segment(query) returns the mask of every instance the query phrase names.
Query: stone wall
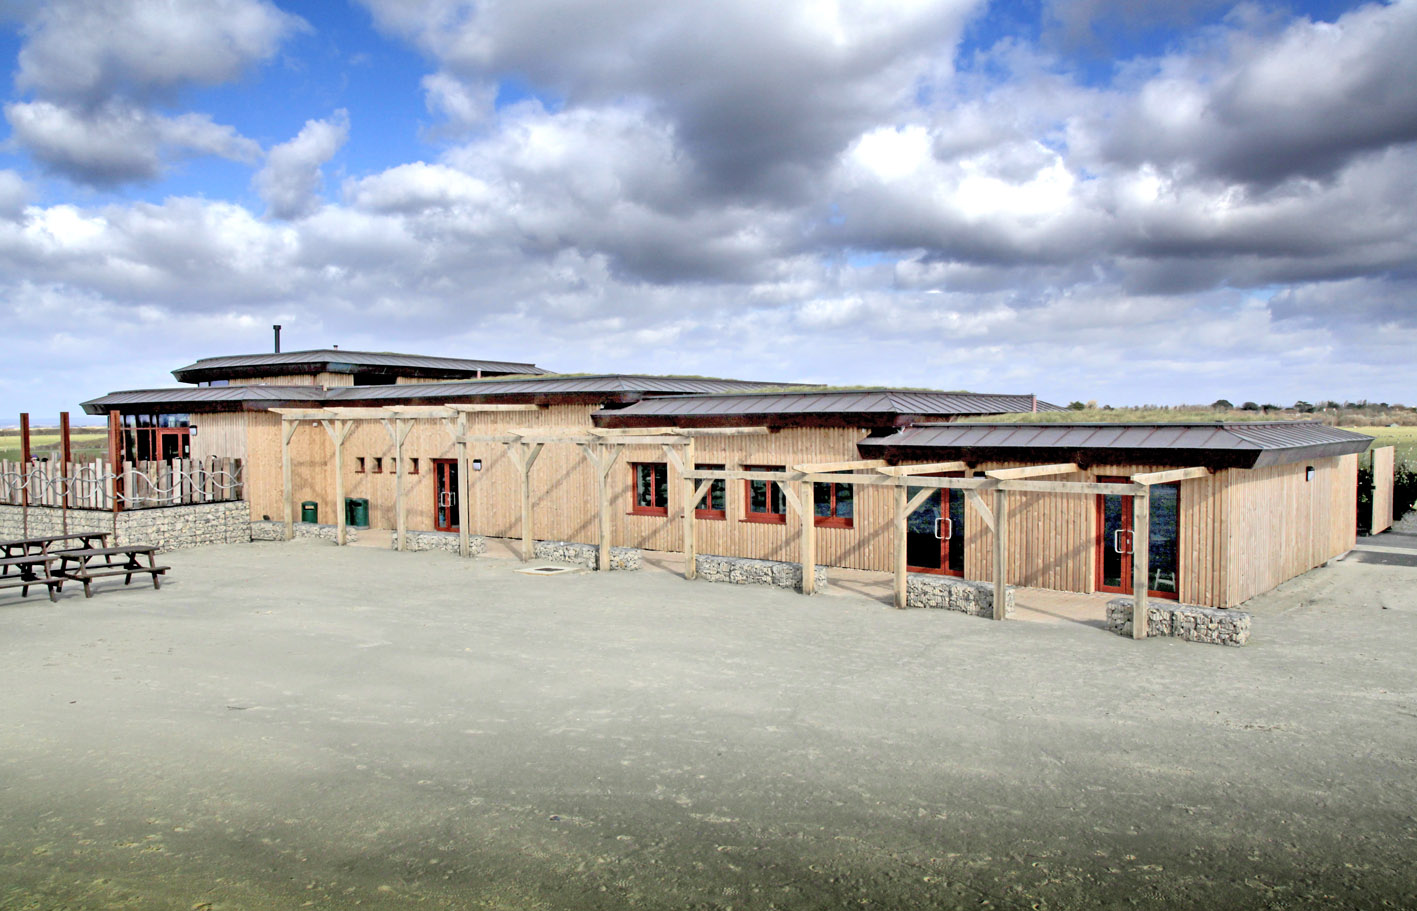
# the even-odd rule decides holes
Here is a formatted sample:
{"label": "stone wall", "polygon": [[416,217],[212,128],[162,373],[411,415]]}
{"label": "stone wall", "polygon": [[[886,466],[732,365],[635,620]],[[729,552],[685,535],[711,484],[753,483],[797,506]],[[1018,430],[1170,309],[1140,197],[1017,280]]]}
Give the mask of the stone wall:
{"label": "stone wall", "polygon": [[[940,575],[912,573],[907,575],[907,607],[953,610],[976,616],[993,618],[994,614],[994,589],[993,584]],[[1013,616],[1015,603],[1014,589],[1006,588],[1004,611],[1005,618]]]}
{"label": "stone wall", "polygon": [[[712,582],[773,586],[798,591],[802,591],[802,567],[800,563],[762,560],[711,555],[698,555],[697,560],[697,577]],[[827,585],[826,567],[818,565],[814,567],[816,588],[820,590]]]}
{"label": "stone wall", "polygon": [[[599,549],[598,545],[559,541],[537,541],[534,545],[534,556],[538,559],[581,566],[591,570],[597,570],[599,562]],[[627,571],[638,570],[642,567],[642,555],[640,548],[626,547],[611,547],[610,569]]]}
{"label": "stone wall", "polygon": [[[1230,609],[1216,609],[1154,600],[1148,598],[1148,637],[1175,637],[1188,641],[1235,646],[1243,646],[1248,642],[1251,626],[1251,615],[1247,612]],[[1107,628],[1111,631],[1129,638],[1133,635],[1134,600],[1130,598],[1115,598],[1107,603]]]}
{"label": "stone wall", "polygon": [[[406,547],[408,551],[444,551],[456,554],[460,552],[460,535],[456,532],[426,531],[414,531],[410,530],[406,533]],[[485,540],[482,536],[469,534],[469,553],[473,556],[483,555],[487,551]],[[391,535],[390,547],[397,548],[397,532],[393,531]]]}
{"label": "stone wall", "polygon": [[[247,542],[251,540],[249,506],[244,500],[132,510],[118,513],[90,510],[68,510],[67,531],[106,531],[115,534],[109,540],[110,545],[143,544],[155,546],[161,551],[215,544]],[[16,539],[24,537],[40,537],[65,533],[64,510],[51,507],[29,507],[27,529],[23,507],[0,505],[0,539]]]}
{"label": "stone wall", "polygon": [[[249,541],[284,541],[284,522],[272,520],[250,522]],[[293,527],[295,538],[312,538],[334,542],[337,536],[337,526],[320,524],[296,522]],[[352,526],[346,526],[346,542],[352,543],[357,541],[359,530]]]}

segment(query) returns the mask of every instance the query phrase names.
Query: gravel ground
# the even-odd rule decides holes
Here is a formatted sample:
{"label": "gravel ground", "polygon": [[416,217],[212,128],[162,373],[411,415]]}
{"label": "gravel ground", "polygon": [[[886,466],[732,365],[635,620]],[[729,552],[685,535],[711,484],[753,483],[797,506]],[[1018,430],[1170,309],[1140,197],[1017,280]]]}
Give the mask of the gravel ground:
{"label": "gravel ground", "polygon": [[1137,643],[1078,624],[999,623],[938,611],[894,611],[856,595],[817,596],[687,581],[656,572],[527,577],[504,561],[335,547],[316,541],[214,547],[166,555],[174,570],[161,591],[108,584],[90,600],[67,590],[59,604],[0,592],[0,908],[198,909],[293,908],[1084,908],[1143,907],[1348,908],[1417,907],[1417,585],[1417,536],[1387,533],[1348,558],[1254,601],[1255,635],[1244,650],[1158,640]]}

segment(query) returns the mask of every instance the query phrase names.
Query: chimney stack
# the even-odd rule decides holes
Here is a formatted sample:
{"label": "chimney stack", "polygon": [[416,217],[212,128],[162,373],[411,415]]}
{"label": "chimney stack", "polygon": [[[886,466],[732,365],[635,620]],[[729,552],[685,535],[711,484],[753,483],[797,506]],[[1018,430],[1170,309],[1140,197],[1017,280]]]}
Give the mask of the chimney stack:
{"label": "chimney stack", "polygon": [[281,349],[280,344],[281,326],[280,324],[273,325],[274,335],[274,353],[280,354]]}

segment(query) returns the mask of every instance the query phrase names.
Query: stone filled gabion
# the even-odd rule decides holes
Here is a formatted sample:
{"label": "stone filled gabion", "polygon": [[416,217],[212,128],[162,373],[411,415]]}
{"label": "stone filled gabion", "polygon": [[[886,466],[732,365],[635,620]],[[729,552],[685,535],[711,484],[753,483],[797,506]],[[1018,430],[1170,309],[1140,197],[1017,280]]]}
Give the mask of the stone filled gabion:
{"label": "stone filled gabion", "polygon": [[[1148,599],[1147,622],[1147,637],[1175,637],[1187,641],[1234,646],[1242,646],[1247,643],[1251,628],[1251,615],[1243,611],[1158,602]],[[1125,637],[1133,636],[1133,622],[1134,600],[1130,598],[1116,598],[1107,603],[1107,629]]]}
{"label": "stone filled gabion", "polygon": [[[534,545],[534,555],[537,559],[580,566],[596,571],[599,564],[599,545],[560,541],[536,541]],[[642,554],[640,548],[626,547],[611,547],[610,570],[631,571],[642,569]]]}
{"label": "stone filled gabion", "polygon": [[[708,555],[698,555],[697,560],[697,577],[706,581],[769,586],[802,591],[802,567],[799,563]],[[816,588],[820,590],[828,584],[826,568],[820,565],[814,567]]]}
{"label": "stone filled gabion", "polygon": [[130,510],[114,514],[108,511],[73,509],[66,511],[53,507],[29,507],[27,523],[24,507],[0,505],[0,539],[11,540],[27,537],[43,537],[77,531],[111,532],[110,545],[140,544],[151,545],[162,551],[215,544],[248,542],[251,538],[249,504],[243,501],[219,502]]}
{"label": "stone filled gabion", "polygon": [[[912,608],[927,608],[953,610],[976,616],[993,618],[994,612],[994,589],[991,583],[941,576],[918,574],[909,574],[907,578],[907,593],[906,606]],[[1005,595],[1004,614],[1008,618],[1014,614],[1015,597],[1013,588],[1008,588]]]}
{"label": "stone filled gabion", "polygon": [[[284,522],[271,520],[250,522],[250,541],[279,541],[284,539]],[[311,538],[333,542],[337,540],[337,526],[297,522],[293,524],[295,538]],[[358,530],[352,526],[346,526],[346,543],[358,541]]]}
{"label": "stone filled gabion", "polygon": [[[460,535],[456,532],[426,531],[406,531],[405,543],[407,551],[442,551],[460,554]],[[468,535],[470,556],[478,556],[486,553],[486,542],[482,535]],[[391,548],[397,548],[398,532],[391,532]]]}

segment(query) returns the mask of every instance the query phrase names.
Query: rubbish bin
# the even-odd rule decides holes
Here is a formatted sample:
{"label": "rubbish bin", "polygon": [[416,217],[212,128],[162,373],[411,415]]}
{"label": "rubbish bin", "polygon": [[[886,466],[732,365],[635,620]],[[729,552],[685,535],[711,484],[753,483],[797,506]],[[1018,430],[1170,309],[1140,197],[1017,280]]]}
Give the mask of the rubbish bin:
{"label": "rubbish bin", "polygon": [[318,505],[316,501],[304,501],[301,505],[301,521],[305,523],[318,524]]}
{"label": "rubbish bin", "polygon": [[353,527],[369,527],[369,500],[365,498],[346,498],[346,524]]}

